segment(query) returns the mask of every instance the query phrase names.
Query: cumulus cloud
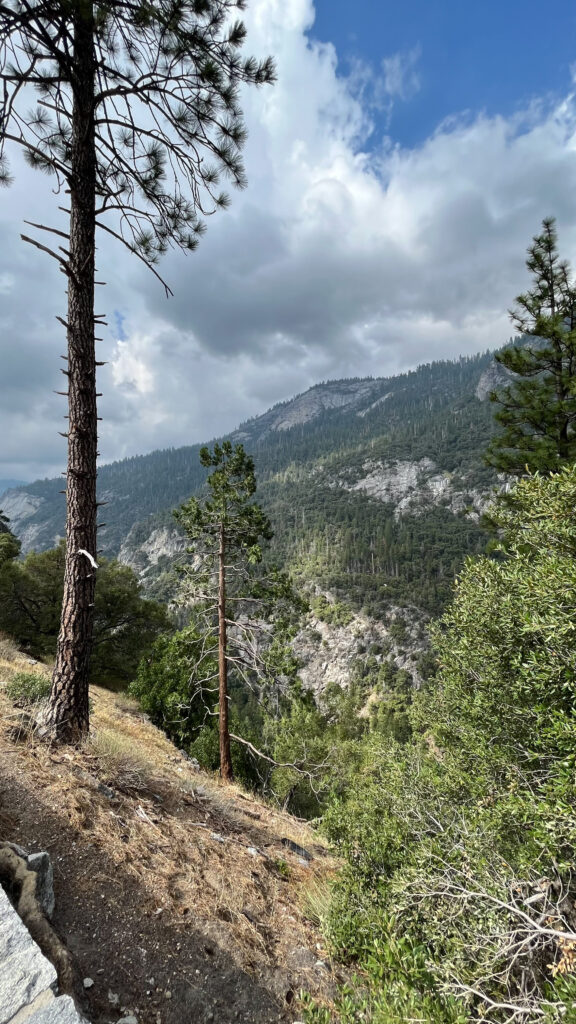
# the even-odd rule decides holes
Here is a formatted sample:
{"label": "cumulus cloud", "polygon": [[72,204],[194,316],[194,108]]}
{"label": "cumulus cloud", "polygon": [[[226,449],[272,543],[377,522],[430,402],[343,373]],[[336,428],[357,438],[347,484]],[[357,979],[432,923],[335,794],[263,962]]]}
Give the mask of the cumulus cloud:
{"label": "cumulus cloud", "polygon": [[[341,74],[333,45],[309,41],[314,14],[312,0],[252,0],[247,13],[250,51],[277,56],[278,85],[243,96],[250,135],[245,153],[250,188],[234,198],[230,210],[211,219],[199,250],[192,256],[170,253],[161,267],[175,294],[172,301],[133,259],[104,243],[98,261],[110,286],[99,295],[99,308],[110,310],[110,328],[101,346],[109,365],[101,372],[102,454],[106,460],[162,446],[205,440],[324,378],[366,374],[385,375],[431,360],[500,345],[512,332],[505,312],[527,281],[523,253],[544,216],[557,216],[563,255],[576,255],[576,102],[571,94],[555,107],[543,102],[509,119],[455,111],[421,146],[401,149],[390,137],[375,141],[371,99],[358,86],[358,77]],[[52,316],[62,299],[62,278],[43,257],[14,248],[18,217],[28,216],[30,171],[1,200],[0,240],[9,240],[0,255],[0,313],[6,374],[0,383],[2,438],[12,438],[0,448],[0,478],[28,460],[30,476],[42,465],[53,471],[64,453],[57,439],[56,403],[45,395],[57,382],[61,334]],[[386,57],[379,72],[380,88],[392,102],[407,102],[418,87],[418,50]],[[35,205],[46,210],[55,198],[39,193]],[[38,413],[22,423],[23,408]]]}

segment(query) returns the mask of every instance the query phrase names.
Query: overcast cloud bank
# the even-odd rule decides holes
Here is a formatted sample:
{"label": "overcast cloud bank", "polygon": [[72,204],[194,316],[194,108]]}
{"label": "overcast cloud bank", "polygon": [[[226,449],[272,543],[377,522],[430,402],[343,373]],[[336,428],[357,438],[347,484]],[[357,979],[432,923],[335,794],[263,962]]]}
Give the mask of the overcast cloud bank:
{"label": "overcast cloud bank", "polygon": [[[98,311],[107,310],[110,327],[101,344],[101,357],[110,361],[100,374],[102,427],[100,449],[105,460],[156,448],[210,439],[321,379],[347,376],[386,375],[432,360],[498,346],[512,334],[506,311],[527,281],[523,255],[543,216],[557,216],[562,255],[576,256],[576,103],[572,92],[560,103],[543,100],[509,120],[456,110],[419,149],[399,149],[391,138],[374,138],[372,115],[376,102],[386,109],[407,102],[419,86],[417,45],[407,54],[384,54],[379,70],[357,67],[347,80],[337,74],[337,55],[331,45],[311,44],[306,33],[314,19],[310,0],[252,0],[247,16],[250,52],[276,55],[279,79],[275,87],[246,95],[248,190],[234,197],[229,213],[215,215],[196,255],[170,254],[161,267],[176,296],[167,302],[159,284],[126,253],[103,241],[98,263],[108,286],[100,290]],[[3,342],[3,370],[0,386],[0,477],[29,477],[60,472],[65,463],[63,401],[52,390],[64,390],[58,371],[64,340],[54,315],[64,309],[64,280],[46,258],[18,241],[23,218],[53,221],[58,202],[43,177],[16,164],[16,185],[0,195],[0,326]]]}

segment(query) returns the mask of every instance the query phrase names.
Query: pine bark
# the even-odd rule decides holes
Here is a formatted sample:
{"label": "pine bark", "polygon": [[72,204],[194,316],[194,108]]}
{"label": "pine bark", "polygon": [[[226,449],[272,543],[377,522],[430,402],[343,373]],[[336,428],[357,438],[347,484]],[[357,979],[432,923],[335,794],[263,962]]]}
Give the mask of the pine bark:
{"label": "pine bark", "polygon": [[59,742],[76,743],[87,734],[89,726],[88,682],[92,637],[96,570],[87,554],[96,561],[96,513],[97,412],[94,309],[95,213],[96,164],[94,118],[95,79],[94,74],[93,14],[91,1],[78,0],[74,17],[74,64],[70,198],[70,248],[68,282],[67,350],[68,354],[68,455],[66,485],[66,556],[62,612],[49,708],[44,723],[51,737]]}
{"label": "pine bark", "polygon": [[225,568],[226,548],[225,528],[221,524],[220,531],[219,556],[218,618],[219,652],[219,732],[220,754],[220,775],[222,779],[229,782],[233,780],[233,772],[231,756],[228,714],[227,661],[226,582]]}

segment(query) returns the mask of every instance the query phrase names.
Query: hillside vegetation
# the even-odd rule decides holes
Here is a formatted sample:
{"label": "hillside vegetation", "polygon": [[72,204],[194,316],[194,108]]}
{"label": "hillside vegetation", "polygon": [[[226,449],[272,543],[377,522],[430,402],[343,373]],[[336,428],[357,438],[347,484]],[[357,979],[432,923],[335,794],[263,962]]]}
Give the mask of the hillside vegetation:
{"label": "hillside vegetation", "polygon": [[[338,980],[328,958],[318,921],[326,902],[326,884],[337,867],[324,842],[305,825],[234,787],[225,788],[199,770],[150,723],[132,700],[92,687],[93,729],[89,742],[77,752],[52,749],[34,738],[25,704],[46,692],[47,670],[22,657],[7,640],[0,644],[0,835],[26,847],[49,850],[55,867],[56,909],[54,925],[70,949],[75,972],[75,996],[87,1019],[97,1024],[134,1013],[141,1024],[168,1024],[248,1021],[261,1024],[292,1020],[301,1013],[299,994],[303,989],[330,1003]],[[83,979],[91,978],[95,985],[85,989]]]}

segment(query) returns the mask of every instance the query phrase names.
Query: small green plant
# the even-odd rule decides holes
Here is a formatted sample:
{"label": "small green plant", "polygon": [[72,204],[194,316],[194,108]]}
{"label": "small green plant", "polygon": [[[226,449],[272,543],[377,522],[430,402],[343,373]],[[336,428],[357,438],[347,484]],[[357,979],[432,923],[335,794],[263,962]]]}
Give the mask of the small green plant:
{"label": "small green plant", "polygon": [[6,694],[16,707],[27,707],[35,705],[48,698],[51,687],[51,681],[49,677],[36,673],[21,671],[14,674],[6,685]]}
{"label": "small green plant", "polygon": [[331,1024],[333,1019],[328,1008],[317,1003],[308,992],[301,991],[299,996],[304,1012],[303,1016],[306,1024]]}
{"label": "small green plant", "polygon": [[279,857],[272,862],[273,866],[276,871],[282,878],[287,879],[291,876],[291,870],[289,864],[283,858]]}

